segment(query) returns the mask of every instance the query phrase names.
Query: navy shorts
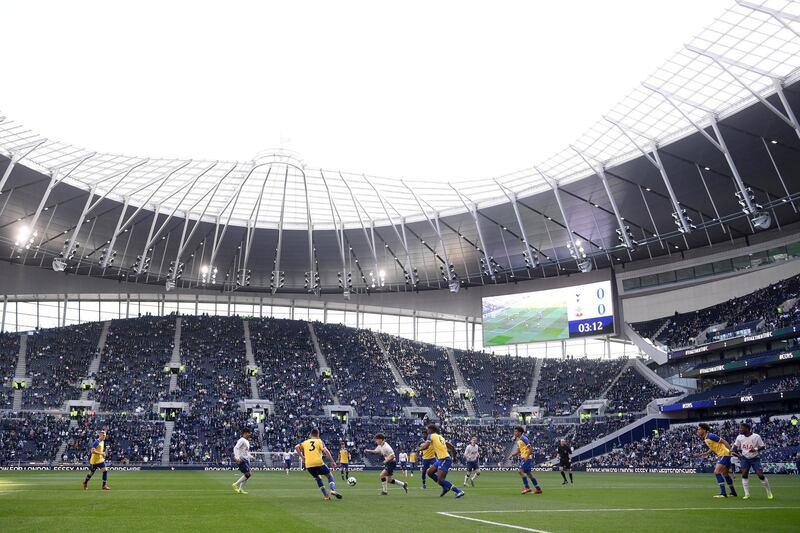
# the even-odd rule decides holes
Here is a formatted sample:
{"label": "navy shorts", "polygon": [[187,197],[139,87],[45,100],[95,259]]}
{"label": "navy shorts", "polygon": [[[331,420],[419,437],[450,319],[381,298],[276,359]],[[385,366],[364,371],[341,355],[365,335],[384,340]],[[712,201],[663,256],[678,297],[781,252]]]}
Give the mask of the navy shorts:
{"label": "navy shorts", "polygon": [[468,461],[467,464],[467,471],[472,471],[477,470],[479,469],[479,465],[478,461]]}
{"label": "navy shorts", "polygon": [[756,472],[763,471],[760,457],[748,458],[741,456],[740,459],[741,467],[742,471],[747,470],[752,470]]}
{"label": "navy shorts", "polygon": [[89,467],[92,472],[93,472],[97,469],[101,469],[106,468],[106,464],[104,460],[103,462],[95,464],[90,464]]}
{"label": "navy shorts", "polygon": [[716,464],[720,464],[726,467],[726,468],[730,468],[731,466],[731,457],[729,456],[722,456],[717,459]]}
{"label": "navy shorts", "polygon": [[400,467],[402,470],[406,470],[408,467],[408,463],[406,462],[402,462],[400,463]]}
{"label": "navy shorts", "polygon": [[291,459],[284,461],[285,465],[285,469],[286,467],[287,469],[291,467]]}
{"label": "navy shorts", "polygon": [[397,464],[395,460],[390,460],[392,461],[385,462],[383,465],[383,470],[385,470],[389,476],[393,475],[394,470],[397,466]]}
{"label": "navy shorts", "polygon": [[340,466],[343,469],[348,469],[349,467],[349,463],[341,463]]}
{"label": "navy shorts", "polygon": [[530,473],[532,470],[532,462],[531,458],[526,460],[520,460],[518,464],[518,470],[519,470],[526,473]]}
{"label": "navy shorts", "polygon": [[435,463],[436,468],[446,473],[448,472],[452,464],[452,457],[445,457],[447,458],[437,459]]}
{"label": "navy shorts", "polygon": [[248,460],[242,460],[240,461],[242,462],[238,463],[238,468],[241,473],[246,474],[251,470],[250,464]]}
{"label": "navy shorts", "polygon": [[427,471],[430,467],[434,465],[436,461],[434,458],[430,458],[432,459],[423,459],[422,464],[422,470]]}
{"label": "navy shorts", "polygon": [[321,466],[308,467],[307,470],[309,474],[313,477],[322,476],[326,476],[330,475],[330,469],[325,465],[319,465]]}

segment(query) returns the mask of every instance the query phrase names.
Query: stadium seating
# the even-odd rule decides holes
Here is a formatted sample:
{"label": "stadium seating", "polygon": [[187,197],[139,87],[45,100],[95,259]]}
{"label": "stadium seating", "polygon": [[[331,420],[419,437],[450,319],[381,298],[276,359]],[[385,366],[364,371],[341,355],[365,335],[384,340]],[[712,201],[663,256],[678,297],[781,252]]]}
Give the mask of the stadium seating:
{"label": "stadium seating", "polygon": [[360,416],[396,416],[401,414],[402,407],[410,404],[409,400],[398,393],[396,384],[390,370],[383,362],[383,357],[373,333],[367,330],[359,330],[335,324],[322,324],[316,323],[314,327],[319,339],[320,347],[333,373],[331,380],[332,389],[341,403],[350,405],[355,408]]}
{"label": "stadium seating", "polygon": [[101,322],[84,324],[37,331],[28,336],[27,353],[27,363],[28,373],[32,379],[32,385],[24,396],[24,406],[33,409],[41,409],[61,406],[68,400],[80,397],[79,387],[81,378],[86,376],[90,361],[95,356],[102,326]]}
{"label": "stadium seating", "polygon": [[608,401],[607,412],[615,413],[622,412],[642,412],[650,402],[657,398],[675,395],[678,391],[665,392],[646,379],[636,370],[631,366],[623,371],[620,377],[606,393],[605,397]]}
{"label": "stadium seating", "polygon": [[633,328],[643,336],[649,338],[657,329],[656,323],[665,321],[670,318],[670,324],[654,339],[674,349],[692,344],[697,335],[705,328],[714,324],[727,323],[728,327],[751,322],[763,322],[762,330],[770,330],[794,324],[796,320],[800,320],[800,309],[796,306],[790,310],[783,310],[780,306],[786,301],[800,295],[800,276],[795,276],[748,294],[707,308],[685,313],[677,313],[673,316],[632,324]]}
{"label": "stadium seating", "polygon": [[53,462],[60,446],[68,431],[69,421],[65,416],[36,413],[18,413],[5,418],[0,418],[0,465],[17,464],[21,462]]}
{"label": "stadium seating", "polygon": [[593,360],[584,358],[558,360],[552,359],[545,360],[542,369],[537,391],[536,403],[545,408],[548,415],[572,415],[584,400],[599,398],[604,390],[608,388],[625,363],[623,359],[608,361]]}
{"label": "stadium seating", "polygon": [[163,423],[140,416],[130,416],[119,414],[107,414],[84,417],[76,427],[69,429],[66,439],[66,447],[62,462],[85,464],[89,446],[101,429],[107,429],[106,448],[108,460],[116,464],[142,463],[146,464],[160,461],[164,435]]}
{"label": "stadium seating", "polygon": [[19,335],[14,333],[2,333],[0,336],[0,375],[2,375],[2,382],[0,392],[0,409],[11,408],[11,399],[13,394],[12,387],[17,357],[19,349]]}
{"label": "stadium seating", "polygon": [[491,416],[508,416],[511,408],[515,405],[522,405],[525,401],[531,386],[536,360],[532,358],[513,357],[509,355],[501,356],[474,351],[454,350],[456,359],[465,381],[474,394],[473,402],[479,414]]}
{"label": "stadium seating", "polygon": [[[709,468],[714,463],[699,454],[703,451],[703,442],[696,434],[696,424],[675,426],[648,437],[626,445],[621,449],[585,462],[585,466],[596,467],[654,468]],[[769,448],[761,457],[772,461],[792,461],[800,446],[800,427],[792,425],[788,420],[776,420],[753,424],[753,431],[761,436]],[[731,443],[735,440],[738,430],[738,423],[732,419],[721,422],[711,422],[712,429]]]}
{"label": "stadium seating", "polygon": [[168,396],[168,378],[163,372],[163,367],[170,361],[174,339],[175,316],[157,317],[148,316],[135,319],[125,319],[112,321],[107,338],[100,369],[96,378],[96,391],[91,397],[99,401],[103,411],[145,413],[151,411],[154,403]]}
{"label": "stadium seating", "polygon": [[443,348],[398,337],[381,334],[382,340],[392,361],[409,386],[414,390],[416,404],[433,408],[439,418],[447,419],[453,416],[465,416],[466,412],[463,402],[455,393],[457,386],[447,355]]}

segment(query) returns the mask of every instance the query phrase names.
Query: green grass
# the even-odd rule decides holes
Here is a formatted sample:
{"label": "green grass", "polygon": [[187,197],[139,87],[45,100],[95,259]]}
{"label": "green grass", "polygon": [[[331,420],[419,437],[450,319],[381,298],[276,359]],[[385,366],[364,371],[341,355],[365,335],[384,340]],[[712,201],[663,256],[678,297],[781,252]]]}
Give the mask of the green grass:
{"label": "green grass", "polygon": [[525,343],[569,338],[569,327],[567,310],[565,306],[558,307],[530,308],[508,308],[484,320],[484,332],[485,344],[494,346],[512,343]]}
{"label": "green grass", "polygon": [[[387,530],[409,532],[434,531],[515,531],[500,524],[548,532],[642,531],[646,532],[797,531],[800,523],[800,476],[771,476],[776,499],[769,501],[756,478],[751,481],[753,500],[711,498],[718,491],[712,475],[619,474],[575,474],[576,484],[562,488],[559,473],[546,473],[539,476],[545,494],[520,496],[521,482],[515,473],[484,473],[463,499],[438,498],[438,486],[420,491],[418,474],[409,479],[412,487],[408,494],[393,486],[388,497],[380,496],[377,472],[355,472],[359,482],[356,487],[341,486],[343,501],[324,501],[312,479],[304,472],[291,473],[255,472],[247,487],[249,495],[235,495],[229,486],[238,474],[232,472],[170,471],[110,472],[111,492],[102,493],[97,474],[88,492],[80,489],[83,472],[0,472],[0,531],[116,532],[125,531],[321,531],[354,532]],[[450,478],[460,484],[464,474],[452,472]],[[467,521],[461,516],[495,523]]]}

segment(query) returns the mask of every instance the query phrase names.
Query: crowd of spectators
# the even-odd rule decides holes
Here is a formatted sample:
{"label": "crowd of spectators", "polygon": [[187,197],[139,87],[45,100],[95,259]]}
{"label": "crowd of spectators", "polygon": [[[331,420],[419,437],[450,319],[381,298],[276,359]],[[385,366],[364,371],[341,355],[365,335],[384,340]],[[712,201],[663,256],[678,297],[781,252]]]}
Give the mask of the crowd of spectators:
{"label": "crowd of spectators", "polygon": [[0,333],[0,377],[2,377],[2,382],[0,385],[0,409],[10,408],[12,404],[13,391],[12,387],[19,348],[19,334],[15,333]]}
{"label": "crowd of spectators", "polygon": [[190,404],[191,410],[216,411],[230,412],[236,409],[238,401],[250,397],[249,381],[246,377],[247,361],[245,347],[243,321],[239,316],[223,317],[200,315],[182,317],[181,322],[180,360],[185,373],[179,375],[178,384],[179,389],[174,399],[183,400]]}
{"label": "crowd of spectators", "polygon": [[473,393],[473,402],[479,415],[498,416],[507,416],[514,405],[523,405],[530,390],[536,360],[532,358],[489,354],[485,352],[454,350],[456,361],[467,385]]}
{"label": "crowd of spectators", "polygon": [[644,377],[634,367],[627,367],[617,381],[606,393],[605,397],[608,401],[606,412],[616,413],[639,412],[643,411],[650,402],[657,398],[673,396],[679,393],[677,390],[663,391]]}
{"label": "crowd of spectators", "polygon": [[542,366],[540,378],[537,388],[536,403],[541,407],[545,409],[548,416],[565,416],[573,414],[583,401],[591,399],[598,399],[606,388],[610,386],[613,379],[619,373],[626,361],[622,359],[608,361],[584,358],[574,358],[570,359],[545,359]]}
{"label": "crowd of spectators", "polygon": [[399,337],[379,334],[391,360],[413,392],[416,404],[432,408],[439,418],[445,420],[455,416],[464,416],[466,413],[463,399],[456,394],[457,386],[449,360],[444,348]]}
{"label": "crowd of spectators", "polygon": [[26,354],[28,373],[33,382],[24,395],[24,407],[31,409],[42,409],[60,407],[68,400],[80,397],[80,380],[86,376],[91,361],[97,353],[97,346],[103,324],[95,322],[52,329],[37,330],[28,336]]}
{"label": "crowd of spectators", "polygon": [[275,403],[276,411],[286,415],[305,416],[323,413],[323,405],[331,404],[332,400],[328,388],[319,372],[319,365],[306,322],[271,318],[249,320],[250,337],[256,363],[260,367],[259,384],[260,396]]}
{"label": "crowd of spectators", "polygon": [[610,415],[600,418],[594,418],[584,421],[579,424],[573,426],[567,438],[574,449],[581,447],[612,433],[635,421],[638,417],[634,415],[619,413]]}
{"label": "crowd of spectators", "polygon": [[409,401],[398,392],[396,383],[372,332],[368,330],[348,328],[343,325],[314,323],[314,326],[322,352],[331,368],[332,376],[328,379],[331,389],[341,403],[354,407],[359,416],[398,416],[402,414],[402,407],[409,405]]}
{"label": "crowd of spectators", "polygon": [[160,461],[163,447],[164,431],[163,422],[150,419],[146,416],[139,416],[116,414],[105,414],[81,417],[76,427],[69,429],[66,436],[66,448],[60,460],[65,463],[85,463],[89,455],[89,451],[100,430],[107,431],[105,446],[107,460],[115,464],[142,463],[146,464]]}
{"label": "crowd of spectators", "polygon": [[[800,296],[800,276],[794,276],[748,294],[710,307],[685,313],[676,313],[672,316],[669,324],[655,339],[673,349],[693,344],[701,331],[710,326],[725,323],[729,327],[751,322],[762,323],[761,330],[770,330],[791,325],[800,319],[800,308],[784,309],[781,305],[788,300]],[[664,317],[659,319],[633,324],[634,329],[646,337],[657,332],[651,325],[659,320],[664,321],[669,317]]]}
{"label": "crowd of spectators", "polygon": [[[696,435],[696,424],[686,424],[655,432],[651,435],[642,439],[628,444],[608,454],[584,462],[587,467],[657,468],[711,468],[714,460],[702,456],[704,445],[702,439]],[[753,432],[760,434],[767,446],[767,450],[761,453],[761,458],[770,461],[790,461],[800,450],[800,428],[783,419],[762,420],[753,424]],[[738,432],[738,420],[726,420],[721,422],[711,422],[712,430],[724,438],[730,443],[734,442]]]}
{"label": "crowd of spectators", "polygon": [[0,418],[0,465],[10,465],[22,462],[37,461],[51,462],[55,460],[60,446],[67,434],[69,426],[69,420],[66,416],[35,413],[16,413],[5,418]]}
{"label": "crowd of spectators", "polygon": [[143,413],[152,411],[153,404],[168,397],[169,375],[163,372],[164,366],[170,362],[173,348],[176,318],[171,315],[163,317],[148,316],[132,319],[115,320],[111,322],[99,371],[96,377],[96,389],[93,396],[98,401],[103,411]]}

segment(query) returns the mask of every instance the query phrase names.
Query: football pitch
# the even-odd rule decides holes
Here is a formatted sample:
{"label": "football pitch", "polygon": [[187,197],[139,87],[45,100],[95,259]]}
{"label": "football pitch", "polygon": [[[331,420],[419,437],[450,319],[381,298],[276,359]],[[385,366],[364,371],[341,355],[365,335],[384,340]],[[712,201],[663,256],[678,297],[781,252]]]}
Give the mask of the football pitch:
{"label": "football pitch", "polygon": [[[800,528],[800,476],[770,476],[775,498],[769,501],[754,475],[751,480],[752,500],[712,498],[718,489],[712,474],[575,474],[575,486],[562,486],[559,473],[547,472],[538,476],[545,493],[521,495],[521,481],[515,473],[488,472],[479,477],[475,488],[467,487],[465,498],[454,500],[451,493],[441,499],[436,484],[422,491],[418,474],[411,478],[409,494],[392,485],[388,496],[379,495],[380,483],[376,472],[355,472],[357,487],[340,486],[343,500],[324,501],[312,478],[305,473],[255,472],[247,485],[248,495],[235,494],[230,487],[238,472],[174,471],[110,472],[111,492],[102,492],[96,475],[87,492],[80,487],[84,472],[0,472],[0,532],[42,531],[65,532],[178,531],[263,531],[300,532],[323,531],[347,532],[390,531],[416,532],[477,531],[590,532],[642,531],[699,532],[740,531],[797,532]],[[460,485],[464,474],[453,471],[449,477]]]}
{"label": "football pitch", "polygon": [[566,306],[558,306],[554,307],[530,308],[509,307],[484,320],[483,326],[485,345],[497,346],[512,343],[526,343],[551,340],[565,339],[569,337],[569,328],[567,310]]}

